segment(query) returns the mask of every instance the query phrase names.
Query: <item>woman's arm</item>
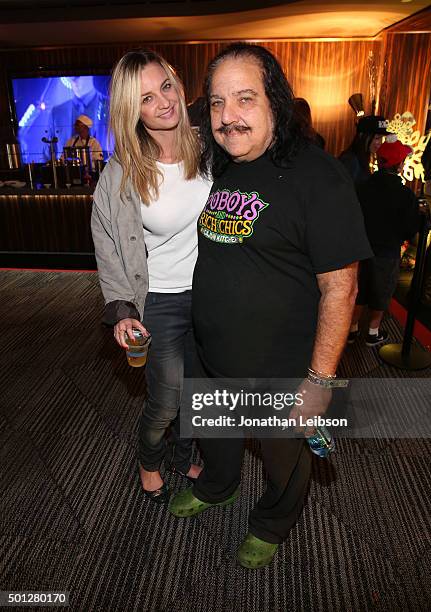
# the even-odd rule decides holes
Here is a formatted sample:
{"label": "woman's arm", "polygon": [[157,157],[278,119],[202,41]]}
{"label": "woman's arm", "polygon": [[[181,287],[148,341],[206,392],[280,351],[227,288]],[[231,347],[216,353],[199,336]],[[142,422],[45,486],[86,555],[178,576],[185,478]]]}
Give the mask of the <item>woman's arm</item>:
{"label": "woman's arm", "polygon": [[91,227],[98,269],[100,286],[105,300],[105,310],[103,322],[109,325],[114,325],[120,320],[130,318],[140,320],[139,311],[134,303],[135,295],[127,277],[124,268],[117,251],[112,230],[110,199],[109,193],[106,187],[106,180],[102,174],[94,194],[91,222]]}

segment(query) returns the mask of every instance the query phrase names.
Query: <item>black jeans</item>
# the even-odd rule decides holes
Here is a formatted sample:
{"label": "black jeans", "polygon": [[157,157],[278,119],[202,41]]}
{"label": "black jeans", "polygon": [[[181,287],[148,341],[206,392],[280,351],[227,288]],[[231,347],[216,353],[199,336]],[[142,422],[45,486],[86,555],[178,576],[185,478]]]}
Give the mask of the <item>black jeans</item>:
{"label": "black jeans", "polygon": [[192,376],[195,350],[191,318],[191,290],[180,293],[149,293],[146,299],[143,324],[152,335],[152,339],[146,367],[147,397],[139,425],[138,453],[140,465],[147,471],[158,471],[165,456],[180,472],[187,473],[191,466],[192,439],[180,439],[178,413],[180,405],[184,376]]}

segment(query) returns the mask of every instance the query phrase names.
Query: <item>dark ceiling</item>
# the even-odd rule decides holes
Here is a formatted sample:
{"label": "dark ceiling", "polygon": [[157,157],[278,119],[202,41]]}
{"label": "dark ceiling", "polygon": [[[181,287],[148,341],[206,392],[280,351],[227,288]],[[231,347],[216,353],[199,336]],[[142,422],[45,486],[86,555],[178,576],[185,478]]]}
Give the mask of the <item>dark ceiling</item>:
{"label": "dark ceiling", "polygon": [[300,0],[292,0],[285,2],[266,0],[212,0],[141,0],[137,1],[103,0],[0,0],[0,23],[39,22],[81,20],[125,18],[205,15],[238,12],[271,7],[281,5],[292,4]]}
{"label": "dark ceiling", "polygon": [[293,0],[286,2],[266,0],[144,0],[48,0],[0,0],[0,49],[31,47],[47,47],[83,44],[102,44],[152,41],[177,42],[189,42],[223,40],[256,40],[365,38],[376,37],[384,30],[397,24],[430,6],[428,0]]}

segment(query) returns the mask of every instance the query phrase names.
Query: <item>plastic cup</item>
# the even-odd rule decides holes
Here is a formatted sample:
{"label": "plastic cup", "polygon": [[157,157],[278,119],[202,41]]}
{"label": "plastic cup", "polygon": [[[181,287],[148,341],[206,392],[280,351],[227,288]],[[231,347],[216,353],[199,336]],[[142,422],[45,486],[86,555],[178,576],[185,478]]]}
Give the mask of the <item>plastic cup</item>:
{"label": "plastic cup", "polygon": [[131,367],[141,367],[146,364],[149,346],[151,342],[151,336],[144,336],[141,331],[134,329],[133,330],[134,339],[132,340],[127,336],[125,337],[125,341],[129,348],[126,351],[126,355],[128,362]]}

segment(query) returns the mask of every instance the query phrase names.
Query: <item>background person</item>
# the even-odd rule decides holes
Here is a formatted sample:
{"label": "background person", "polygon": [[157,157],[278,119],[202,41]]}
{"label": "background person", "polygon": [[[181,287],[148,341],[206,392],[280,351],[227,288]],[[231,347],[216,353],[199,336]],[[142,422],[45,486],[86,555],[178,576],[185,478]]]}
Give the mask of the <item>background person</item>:
{"label": "background person", "polygon": [[[305,399],[301,412],[305,418],[324,413],[329,403],[338,362],[347,338],[356,292],[357,261],[371,256],[361,213],[351,182],[338,161],[311,143],[303,134],[293,114],[293,94],[280,65],[268,50],[257,45],[236,44],[226,48],[209,64],[205,86],[205,109],[201,128],[202,144],[201,168],[215,178],[208,201],[199,219],[199,253],[193,280],[193,311],[198,353],[196,378],[235,378],[239,379],[306,378],[299,388]],[[250,513],[248,534],[237,552],[239,564],[255,569],[268,564],[297,521],[307,492],[311,462],[310,451],[304,438],[262,438],[260,444],[268,478],[266,491]],[[193,516],[215,505],[226,505],[235,502],[240,481],[244,439],[201,438],[200,443],[204,456],[205,466],[194,487],[175,495],[170,504],[170,511],[177,517]],[[296,405],[289,416],[298,419],[298,409]]]}
{"label": "background person", "polygon": [[[192,440],[179,439],[176,419],[180,404],[184,373],[190,375],[194,348],[191,314],[191,294],[192,276],[197,254],[196,220],[209,191],[210,184],[199,176],[198,167],[199,146],[188,120],[182,85],[169,64],[156,53],[149,51],[133,51],[123,56],[114,69],[110,93],[110,127],[115,138],[115,151],[102,174],[95,191],[92,219],[92,230],[101,287],[106,302],[104,322],[114,325],[114,336],[119,346],[126,349],[125,334],[132,338],[132,327],[153,336],[146,368],[147,396],[139,426],[138,454],[141,483],[146,496],[156,503],[166,503],[170,493],[160,474],[160,466],[167,452],[168,466],[190,478],[196,478],[201,469],[191,463]],[[175,421],[171,429],[172,443],[167,449],[168,427]]]}
{"label": "background person", "polygon": [[387,128],[387,122],[384,117],[371,115],[362,117],[357,121],[356,134],[352,142],[349,146],[339,157],[339,159],[347,169],[353,180],[356,188],[371,176],[370,164],[373,157],[376,153],[381,145],[383,140],[383,136],[388,134]]}
{"label": "background person", "polygon": [[294,112],[298,121],[299,122],[304,133],[313,143],[323,149],[325,148],[325,140],[313,127],[312,122],[311,109],[306,99],[298,97],[300,98],[294,98]]}
{"label": "background person", "polygon": [[191,126],[196,129],[199,129],[202,117],[202,111],[204,102],[204,98],[202,96],[198,97],[187,106],[187,109]]}
{"label": "background person", "polygon": [[103,160],[103,154],[101,145],[94,137],[90,135],[90,128],[92,127],[93,123],[92,119],[85,115],[79,115],[76,120],[74,126],[75,134],[66,141],[65,147],[89,147],[93,165],[96,160]]}
{"label": "background person", "polygon": [[378,170],[357,189],[364,217],[367,234],[375,257],[373,257],[361,262],[359,268],[359,287],[348,343],[353,343],[359,335],[359,322],[366,304],[369,309],[369,329],[366,338],[367,346],[377,346],[387,341],[388,333],[384,330],[380,330],[380,325],[384,312],[388,307],[398,281],[400,265],[400,248],[403,242],[412,238],[418,230],[419,222],[418,200],[412,191],[403,184],[399,175],[402,171],[406,157],[412,153],[412,148],[397,141],[383,143],[377,152]]}

